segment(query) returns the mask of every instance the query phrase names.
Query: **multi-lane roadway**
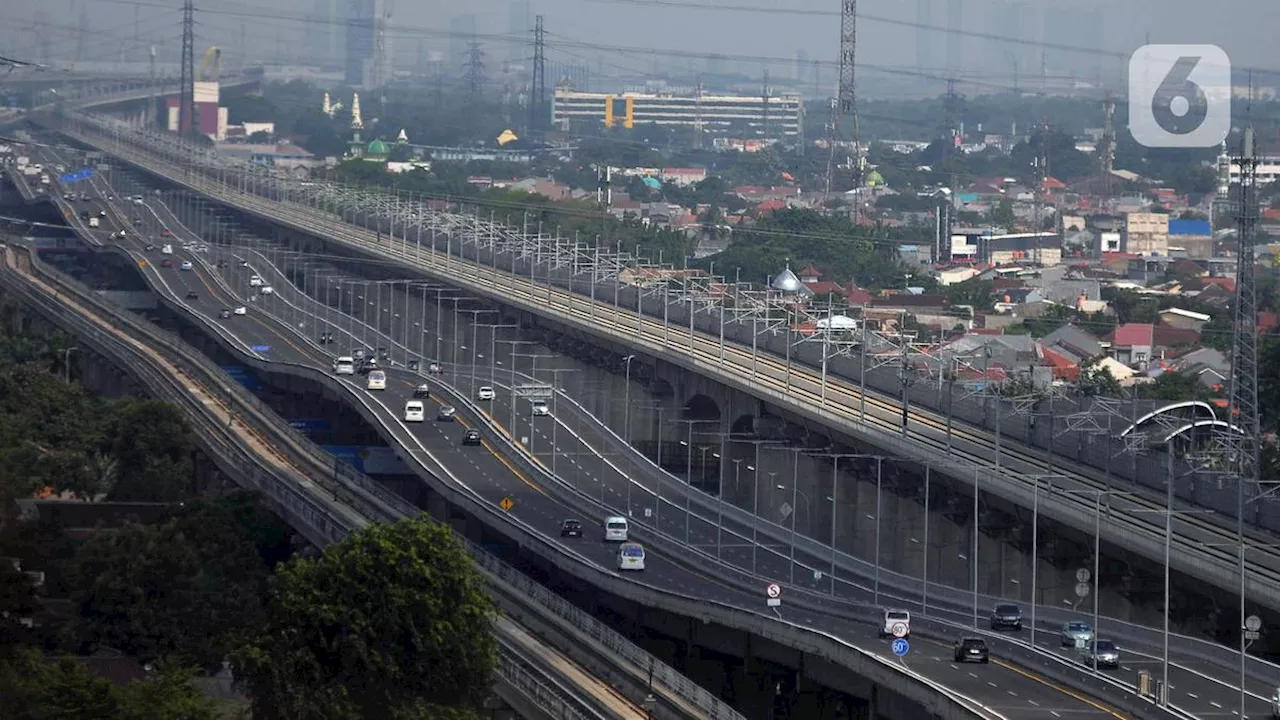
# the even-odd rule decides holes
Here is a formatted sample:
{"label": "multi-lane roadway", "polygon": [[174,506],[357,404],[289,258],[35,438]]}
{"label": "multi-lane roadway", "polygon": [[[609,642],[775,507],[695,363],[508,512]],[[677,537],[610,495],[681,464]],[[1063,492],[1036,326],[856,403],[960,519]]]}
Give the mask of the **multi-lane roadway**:
{"label": "multi-lane roadway", "polygon": [[[197,321],[207,324],[246,353],[266,360],[330,368],[333,355],[360,343],[335,327],[335,346],[320,346],[306,328],[299,334],[268,315],[263,303],[290,301],[285,294],[301,299],[286,283],[278,283],[276,296],[252,295],[248,274],[271,275],[273,268],[244,266],[223,248],[210,247],[207,253],[195,252],[202,242],[186,233],[163,206],[96,199],[92,207],[108,206],[110,222],[93,232],[99,241],[110,242],[120,220],[127,224],[140,207],[147,211],[141,231],[161,238],[151,244],[162,246],[165,228],[173,234],[173,268],[160,267],[162,256],[133,241],[129,251],[159,291],[189,310]],[[478,448],[459,447],[463,427],[485,425],[461,406],[457,423],[403,423],[403,402],[425,378],[402,368],[390,368],[387,391],[366,392],[360,378],[343,378],[354,401],[375,412],[386,432],[409,452],[408,460],[459,485],[494,504],[509,496],[515,503],[510,513],[547,535],[556,537],[562,520],[580,514],[557,499],[545,481],[520,472],[493,442]],[[911,655],[910,668],[992,707],[1008,717],[1039,717],[1053,713],[1112,714],[1104,705],[1001,661],[989,667],[971,669],[953,664],[949,647],[927,643]],[[643,581],[657,588],[750,607],[761,599],[721,581],[711,573],[667,557],[653,547]],[[867,624],[824,614],[788,610],[788,619],[836,632],[851,642],[887,655],[888,649]],[[575,463],[557,471],[562,481],[582,489],[603,487],[609,504],[618,506],[632,480],[616,473],[602,475],[591,463]],[[599,518],[584,518],[589,537],[564,542],[590,563],[611,569],[617,551],[590,534]],[[562,452],[590,455],[593,449],[565,447],[575,436],[571,418],[555,417],[550,421],[565,424],[566,432],[556,434]],[[689,522],[691,543],[714,545],[714,528],[696,517]],[[509,397],[506,392],[494,401],[493,418],[507,417]],[[682,507],[671,505],[662,509],[683,532]],[[220,318],[221,310],[246,305],[247,315]],[[180,270],[183,259],[192,263],[191,271]],[[547,443],[551,436],[540,428]]]}
{"label": "multi-lane roadway", "polygon": [[[443,267],[449,278],[506,302],[660,355],[668,354],[693,370],[791,408],[813,420],[857,434],[869,435],[880,447],[898,454],[924,457],[942,468],[965,462],[990,470],[996,456],[1001,462],[986,488],[1029,507],[1033,504],[1027,477],[1049,473],[1041,454],[1006,441],[1000,449],[989,433],[975,428],[957,427],[948,441],[944,418],[911,408],[906,436],[901,433],[902,412],[895,400],[868,393],[865,398],[858,387],[836,378],[821,379],[810,367],[787,366],[780,360],[731,343],[722,345],[716,338],[665,326],[660,320],[615,309],[575,294],[509,275],[505,271],[455,259],[405,241],[386,240],[295,202],[277,202],[281,194],[269,192],[266,199],[187,173],[184,179],[201,186],[202,192],[222,197],[261,216],[332,236],[381,256],[438,273]],[[1173,560],[1178,570],[1232,588],[1237,578],[1232,534],[1207,517],[1193,513],[1179,513]],[[1102,528],[1109,541],[1154,558],[1163,556],[1163,505],[1158,499],[1118,494],[1108,497],[1110,519]],[[1057,486],[1068,491],[1041,498],[1039,505],[1043,513],[1081,527],[1092,525],[1092,494],[1105,485],[1091,468],[1057,464],[1052,471]],[[1280,584],[1280,550],[1263,541],[1247,553],[1247,591],[1252,598],[1269,598]],[[293,187],[288,194],[292,201],[316,188]],[[140,159],[135,150],[115,149]],[[406,204],[404,212],[417,212]]]}

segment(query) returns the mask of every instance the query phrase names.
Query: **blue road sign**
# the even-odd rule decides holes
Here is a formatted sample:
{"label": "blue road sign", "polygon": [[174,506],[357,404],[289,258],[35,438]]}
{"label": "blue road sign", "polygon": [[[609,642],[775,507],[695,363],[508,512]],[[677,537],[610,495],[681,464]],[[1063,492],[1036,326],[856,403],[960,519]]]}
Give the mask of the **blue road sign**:
{"label": "blue road sign", "polygon": [[60,176],[58,180],[60,184],[69,184],[89,179],[93,176],[94,170],[90,168],[86,168]]}
{"label": "blue road sign", "polygon": [[909,642],[905,639],[901,638],[893,639],[892,646],[892,650],[895,655],[899,657],[902,657],[907,655],[909,651]]}
{"label": "blue road sign", "polygon": [[270,351],[270,347],[266,345],[254,345],[250,347],[252,352],[259,353],[266,353]]}

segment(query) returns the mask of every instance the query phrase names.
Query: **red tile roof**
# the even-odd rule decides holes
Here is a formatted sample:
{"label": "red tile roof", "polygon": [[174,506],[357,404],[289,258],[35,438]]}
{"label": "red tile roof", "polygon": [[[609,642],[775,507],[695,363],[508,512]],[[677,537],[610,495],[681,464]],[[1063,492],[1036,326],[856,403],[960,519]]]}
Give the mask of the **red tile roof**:
{"label": "red tile roof", "polygon": [[1154,346],[1154,325],[1144,323],[1127,323],[1117,327],[1111,335],[1113,346],[1117,347]]}
{"label": "red tile roof", "polygon": [[811,263],[800,270],[798,274],[801,278],[810,277],[821,278],[823,273]]}
{"label": "red tile roof", "polygon": [[805,287],[815,295],[825,295],[833,293],[843,293],[844,289],[840,284],[829,281],[816,281],[804,283]]}

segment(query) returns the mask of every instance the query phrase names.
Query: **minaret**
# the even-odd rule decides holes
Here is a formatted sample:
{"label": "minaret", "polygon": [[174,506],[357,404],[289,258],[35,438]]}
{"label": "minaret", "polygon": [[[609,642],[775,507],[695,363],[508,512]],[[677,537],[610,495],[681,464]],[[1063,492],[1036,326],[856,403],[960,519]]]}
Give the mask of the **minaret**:
{"label": "minaret", "polygon": [[352,114],[351,126],[352,132],[352,137],[349,143],[349,155],[352,157],[362,157],[364,148],[361,136],[361,131],[363,128],[363,122],[361,116],[360,101],[358,91],[353,94],[352,106],[351,110]]}
{"label": "minaret", "polygon": [[399,132],[396,139],[396,143],[399,145],[408,145],[408,139],[406,131],[402,128]]}
{"label": "minaret", "polygon": [[325,92],[323,96],[322,111],[326,116],[332,117],[333,111],[330,100],[330,96],[328,92]]}

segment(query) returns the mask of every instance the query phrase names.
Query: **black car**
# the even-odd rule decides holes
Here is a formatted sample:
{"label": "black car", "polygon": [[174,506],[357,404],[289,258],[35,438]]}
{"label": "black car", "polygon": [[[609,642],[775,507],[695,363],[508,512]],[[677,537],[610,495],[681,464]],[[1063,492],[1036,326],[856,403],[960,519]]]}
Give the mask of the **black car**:
{"label": "black car", "polygon": [[198,299],[198,295],[196,291],[190,289],[186,294],[186,299],[191,300]]}
{"label": "black car", "polygon": [[456,408],[450,405],[441,405],[438,411],[437,420],[443,422],[454,422],[456,419]]}
{"label": "black car", "polygon": [[575,519],[567,519],[562,522],[560,533],[561,537],[567,537],[578,538],[582,537],[582,525],[580,521]]}
{"label": "black car", "polygon": [[465,433],[462,440],[462,445],[481,445],[482,437],[479,431],[475,429],[468,429]]}
{"label": "black car", "polygon": [[959,663],[968,662],[978,662],[984,664],[989,663],[989,651],[984,639],[975,637],[965,637],[956,642],[954,648],[954,660]]}
{"label": "black car", "polygon": [[228,319],[232,317],[232,313],[230,309],[224,308],[219,312],[219,317],[223,319]]}
{"label": "black car", "polygon": [[419,399],[429,398],[430,394],[429,385],[425,384],[420,384],[415,387],[413,393],[413,397]]}
{"label": "black car", "polygon": [[377,360],[373,358],[366,358],[362,360],[358,371],[360,375],[367,375],[371,371],[379,368]]}
{"label": "black car", "polygon": [[153,244],[148,244],[143,248],[147,252],[153,252],[156,250],[156,246]]}
{"label": "black car", "polygon": [[390,356],[388,348],[384,347],[379,347],[377,350],[377,355],[379,359],[384,360],[389,360]]}
{"label": "black car", "polygon": [[990,629],[995,630],[1006,629],[1021,630],[1023,621],[1021,609],[1017,605],[1009,604],[998,604],[993,607],[990,617]]}
{"label": "black car", "polygon": [[332,344],[334,341],[333,334],[329,332],[324,332],[319,335],[318,342],[321,344]]}

